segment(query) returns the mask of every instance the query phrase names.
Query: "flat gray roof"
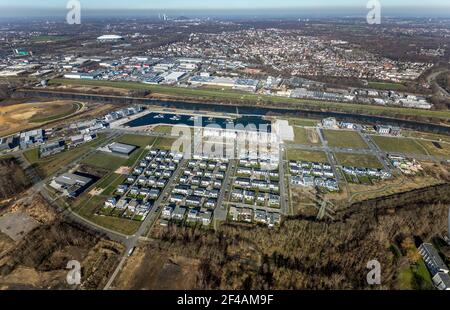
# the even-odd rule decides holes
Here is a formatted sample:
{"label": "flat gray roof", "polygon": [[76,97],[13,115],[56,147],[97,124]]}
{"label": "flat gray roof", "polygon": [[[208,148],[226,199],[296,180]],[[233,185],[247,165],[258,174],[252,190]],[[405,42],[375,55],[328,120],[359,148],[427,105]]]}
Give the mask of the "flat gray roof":
{"label": "flat gray roof", "polygon": [[70,186],[78,184],[83,186],[89,183],[92,179],[78,175],[70,173],[65,173],[56,178],[55,181],[59,184]]}

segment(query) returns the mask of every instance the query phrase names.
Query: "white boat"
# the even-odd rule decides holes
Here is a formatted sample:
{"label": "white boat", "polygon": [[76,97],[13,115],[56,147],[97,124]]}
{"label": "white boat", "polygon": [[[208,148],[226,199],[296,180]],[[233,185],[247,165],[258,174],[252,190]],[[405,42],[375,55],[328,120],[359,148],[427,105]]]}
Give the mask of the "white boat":
{"label": "white boat", "polygon": [[159,119],[164,118],[164,115],[160,114],[159,114],[155,116],[154,115],[154,119]]}

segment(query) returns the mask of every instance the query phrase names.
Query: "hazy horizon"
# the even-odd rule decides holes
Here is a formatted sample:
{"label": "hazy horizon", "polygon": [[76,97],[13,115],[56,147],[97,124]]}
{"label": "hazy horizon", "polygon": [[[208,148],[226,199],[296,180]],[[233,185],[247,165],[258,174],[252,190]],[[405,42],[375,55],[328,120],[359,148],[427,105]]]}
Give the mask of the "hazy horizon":
{"label": "hazy horizon", "polygon": [[[348,7],[339,6],[321,7],[316,7],[294,8],[288,9],[284,8],[272,9],[261,8],[259,9],[183,9],[119,9],[111,8],[103,10],[94,8],[88,9],[82,7],[82,13],[85,18],[101,17],[149,17],[156,16],[160,13],[164,13],[175,17],[184,16],[192,18],[197,17],[243,18],[247,17],[280,18],[305,18],[309,17],[313,18],[330,17],[365,17],[368,11],[365,6],[361,7],[350,6]],[[450,8],[444,7],[409,7],[411,8],[389,6],[383,8],[382,13],[384,17],[421,17],[419,18],[435,17],[450,18]],[[56,8],[26,8],[8,7],[0,10],[0,17],[5,18],[23,18],[27,17],[56,18],[64,19],[68,11],[65,7],[60,9]]]}

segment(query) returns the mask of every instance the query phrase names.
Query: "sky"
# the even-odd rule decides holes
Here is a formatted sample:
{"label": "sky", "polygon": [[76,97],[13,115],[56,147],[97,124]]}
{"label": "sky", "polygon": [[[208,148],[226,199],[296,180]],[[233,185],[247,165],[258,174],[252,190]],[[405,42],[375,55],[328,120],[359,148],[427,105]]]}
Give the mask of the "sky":
{"label": "sky", "polygon": [[[171,10],[183,13],[204,10],[216,13],[227,10],[258,14],[262,9],[275,14],[275,10],[282,10],[290,14],[303,12],[303,15],[319,13],[332,15],[355,14],[359,14],[367,12],[366,6],[369,0],[80,0],[83,12],[116,12],[113,14],[122,14],[133,11],[140,12],[153,10],[162,12]],[[450,17],[450,0],[380,0],[382,7],[387,12],[397,16],[413,16],[417,14],[424,16],[435,15]],[[69,0],[0,0],[0,16],[32,16],[40,14],[57,15],[67,10],[66,7]]]}
{"label": "sky", "polygon": [[[254,8],[258,9],[271,8],[320,7],[320,6],[337,7],[365,7],[368,0],[228,0],[224,1],[218,0],[80,0],[82,6],[87,9],[250,9]],[[68,0],[0,0],[0,7],[7,8],[48,8],[57,9],[66,6]],[[382,5],[394,7],[409,7],[413,6],[432,7],[446,7],[450,8],[450,3],[445,0],[429,0],[425,1],[421,0],[380,0]]]}

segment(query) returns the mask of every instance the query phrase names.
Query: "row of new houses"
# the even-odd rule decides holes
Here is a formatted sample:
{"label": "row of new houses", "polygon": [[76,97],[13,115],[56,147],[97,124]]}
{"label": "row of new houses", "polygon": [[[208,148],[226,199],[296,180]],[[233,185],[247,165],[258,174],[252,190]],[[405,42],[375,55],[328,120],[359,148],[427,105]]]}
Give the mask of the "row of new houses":
{"label": "row of new houses", "polygon": [[232,201],[236,202],[240,202],[244,201],[246,203],[251,202],[255,202],[263,204],[267,202],[269,207],[279,207],[280,205],[281,199],[279,195],[268,193],[260,192],[256,193],[255,191],[249,190],[233,189],[231,193],[231,197]]}
{"label": "row of new houses", "polygon": [[446,265],[433,245],[428,243],[423,243],[418,247],[419,252],[422,256],[425,263],[428,269],[431,274],[433,282],[438,289],[443,290],[450,290],[450,282],[449,269],[447,265]]}
{"label": "row of new houses", "polygon": [[[186,221],[194,223],[198,222],[205,226],[209,226],[211,223],[213,212],[210,210],[194,208],[189,209],[183,206],[169,205],[163,208],[161,218],[164,220],[170,220],[183,221],[186,216]],[[161,225],[166,225],[167,222],[161,221]]]}
{"label": "row of new houses", "polygon": [[251,223],[253,221],[257,223],[266,224],[270,227],[274,227],[276,225],[280,226],[281,222],[281,215],[276,212],[268,212],[264,210],[253,209],[251,208],[231,206],[229,209],[229,215],[233,221],[239,221]]}

